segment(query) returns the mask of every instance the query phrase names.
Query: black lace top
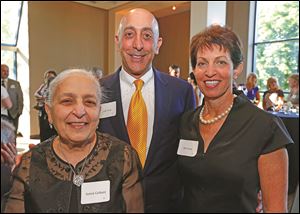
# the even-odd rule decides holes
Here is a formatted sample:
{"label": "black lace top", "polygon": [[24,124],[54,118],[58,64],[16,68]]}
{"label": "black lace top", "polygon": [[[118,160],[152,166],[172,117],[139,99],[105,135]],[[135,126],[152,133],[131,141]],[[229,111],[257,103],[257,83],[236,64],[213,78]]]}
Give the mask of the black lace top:
{"label": "black lace top", "polygon": [[[13,172],[13,186],[5,204],[5,212],[37,212],[41,213],[46,212],[84,212],[88,213],[95,212],[144,212],[142,185],[141,187],[141,166],[137,155],[130,145],[123,142],[107,134],[98,133],[97,142],[87,158],[84,168],[82,172],[85,176],[85,183],[91,182],[106,181],[110,181],[110,200],[105,202],[81,204],[81,188],[72,183],[73,174],[69,164],[59,158],[56,154],[53,148],[54,137],[38,145],[28,152],[23,155],[21,163]],[[81,172],[81,168],[84,164],[84,160],[77,164],[75,171],[77,173]]]}

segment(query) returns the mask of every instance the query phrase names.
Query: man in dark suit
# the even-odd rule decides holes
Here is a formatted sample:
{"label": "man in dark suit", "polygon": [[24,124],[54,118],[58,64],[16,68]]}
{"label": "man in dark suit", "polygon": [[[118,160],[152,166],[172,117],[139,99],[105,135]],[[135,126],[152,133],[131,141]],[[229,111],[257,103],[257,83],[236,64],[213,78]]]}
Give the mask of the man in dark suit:
{"label": "man in dark suit", "polygon": [[9,95],[12,102],[12,106],[8,111],[8,116],[11,121],[12,121],[17,133],[19,117],[22,113],[23,109],[23,95],[20,84],[18,81],[8,78],[9,74],[9,68],[6,64],[1,64],[1,83],[7,90]]}
{"label": "man in dark suit", "polygon": [[192,87],[187,82],[177,78],[172,77],[167,74],[163,73],[152,67],[153,57],[158,53],[163,40],[159,36],[158,24],[155,18],[149,11],[137,8],[132,10],[121,19],[118,34],[115,39],[120,51],[122,59],[122,66],[116,72],[111,75],[101,79],[101,83],[105,99],[102,105],[102,111],[99,128],[101,132],[109,133],[127,142],[132,144],[131,138],[128,131],[129,112],[131,104],[132,95],[138,90],[135,86],[134,81],[138,79],[143,80],[143,87],[141,92],[147,111],[147,125],[146,158],[145,163],[141,161],[144,166],[143,171],[143,179],[145,210],[147,212],[173,212],[178,211],[177,208],[181,195],[181,187],[177,169],[177,151],[179,140],[179,124],[180,116],[186,111],[195,107],[195,101]]}

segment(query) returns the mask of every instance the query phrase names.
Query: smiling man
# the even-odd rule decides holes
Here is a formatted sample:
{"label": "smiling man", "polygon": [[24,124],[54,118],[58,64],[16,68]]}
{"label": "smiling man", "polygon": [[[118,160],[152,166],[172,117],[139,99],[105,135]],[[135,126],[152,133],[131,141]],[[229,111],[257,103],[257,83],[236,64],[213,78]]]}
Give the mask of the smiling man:
{"label": "smiling man", "polygon": [[171,77],[166,73],[162,73],[152,66],[153,58],[157,55],[162,44],[162,38],[159,37],[159,30],[158,23],[154,16],[148,11],[144,9],[138,8],[132,10],[122,18],[115,40],[122,58],[122,65],[116,72],[111,75],[101,79],[101,83],[106,103],[102,104],[102,112],[112,112],[102,116],[99,128],[101,132],[106,132],[132,145],[137,151],[143,167],[143,180],[145,207],[145,212],[175,212],[179,203],[181,192],[180,182],[178,178],[177,163],[176,163],[179,138],[179,120],[181,115],[188,110],[194,108],[195,104],[194,96],[192,86],[185,81]]}
{"label": "smiling man", "polygon": [[122,64],[125,71],[130,75],[138,79],[142,76],[151,68],[152,64],[155,54],[158,54],[162,41],[158,34],[158,24],[156,20],[151,13],[142,9],[134,9],[126,16],[122,19],[120,25],[118,34],[115,39],[120,49],[122,60]]}

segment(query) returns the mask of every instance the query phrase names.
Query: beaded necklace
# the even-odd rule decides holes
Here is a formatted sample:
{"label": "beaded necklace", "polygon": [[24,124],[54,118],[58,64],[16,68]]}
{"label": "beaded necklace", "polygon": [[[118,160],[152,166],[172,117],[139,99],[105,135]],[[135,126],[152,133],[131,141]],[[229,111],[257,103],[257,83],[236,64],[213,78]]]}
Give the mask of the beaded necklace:
{"label": "beaded necklace", "polygon": [[84,163],[82,165],[81,170],[77,175],[75,171],[76,170],[74,170],[72,165],[70,164],[63,151],[62,148],[61,143],[62,145],[60,138],[58,138],[59,142],[59,146],[61,151],[61,153],[68,164],[70,168],[73,173],[73,184],[79,187],[84,183],[85,176],[82,174],[83,170],[85,167],[87,160],[88,154],[84,160]]}

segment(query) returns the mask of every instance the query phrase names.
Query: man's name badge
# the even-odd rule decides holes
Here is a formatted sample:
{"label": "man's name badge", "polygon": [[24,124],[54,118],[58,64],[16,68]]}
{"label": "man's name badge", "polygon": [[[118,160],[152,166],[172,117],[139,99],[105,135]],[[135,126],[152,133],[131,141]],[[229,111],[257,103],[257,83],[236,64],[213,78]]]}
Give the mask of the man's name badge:
{"label": "man's name badge", "polygon": [[108,180],[104,180],[106,181],[91,182],[87,182],[82,184],[81,189],[81,204],[86,204],[99,203],[106,202],[110,200],[110,181]]}
{"label": "man's name badge", "polygon": [[199,145],[198,141],[186,140],[181,139],[179,143],[179,148],[178,146],[177,154],[183,156],[194,157],[197,153],[198,147],[198,143]]}
{"label": "man's name badge", "polygon": [[111,102],[102,104],[101,105],[100,119],[116,116],[116,101]]}

